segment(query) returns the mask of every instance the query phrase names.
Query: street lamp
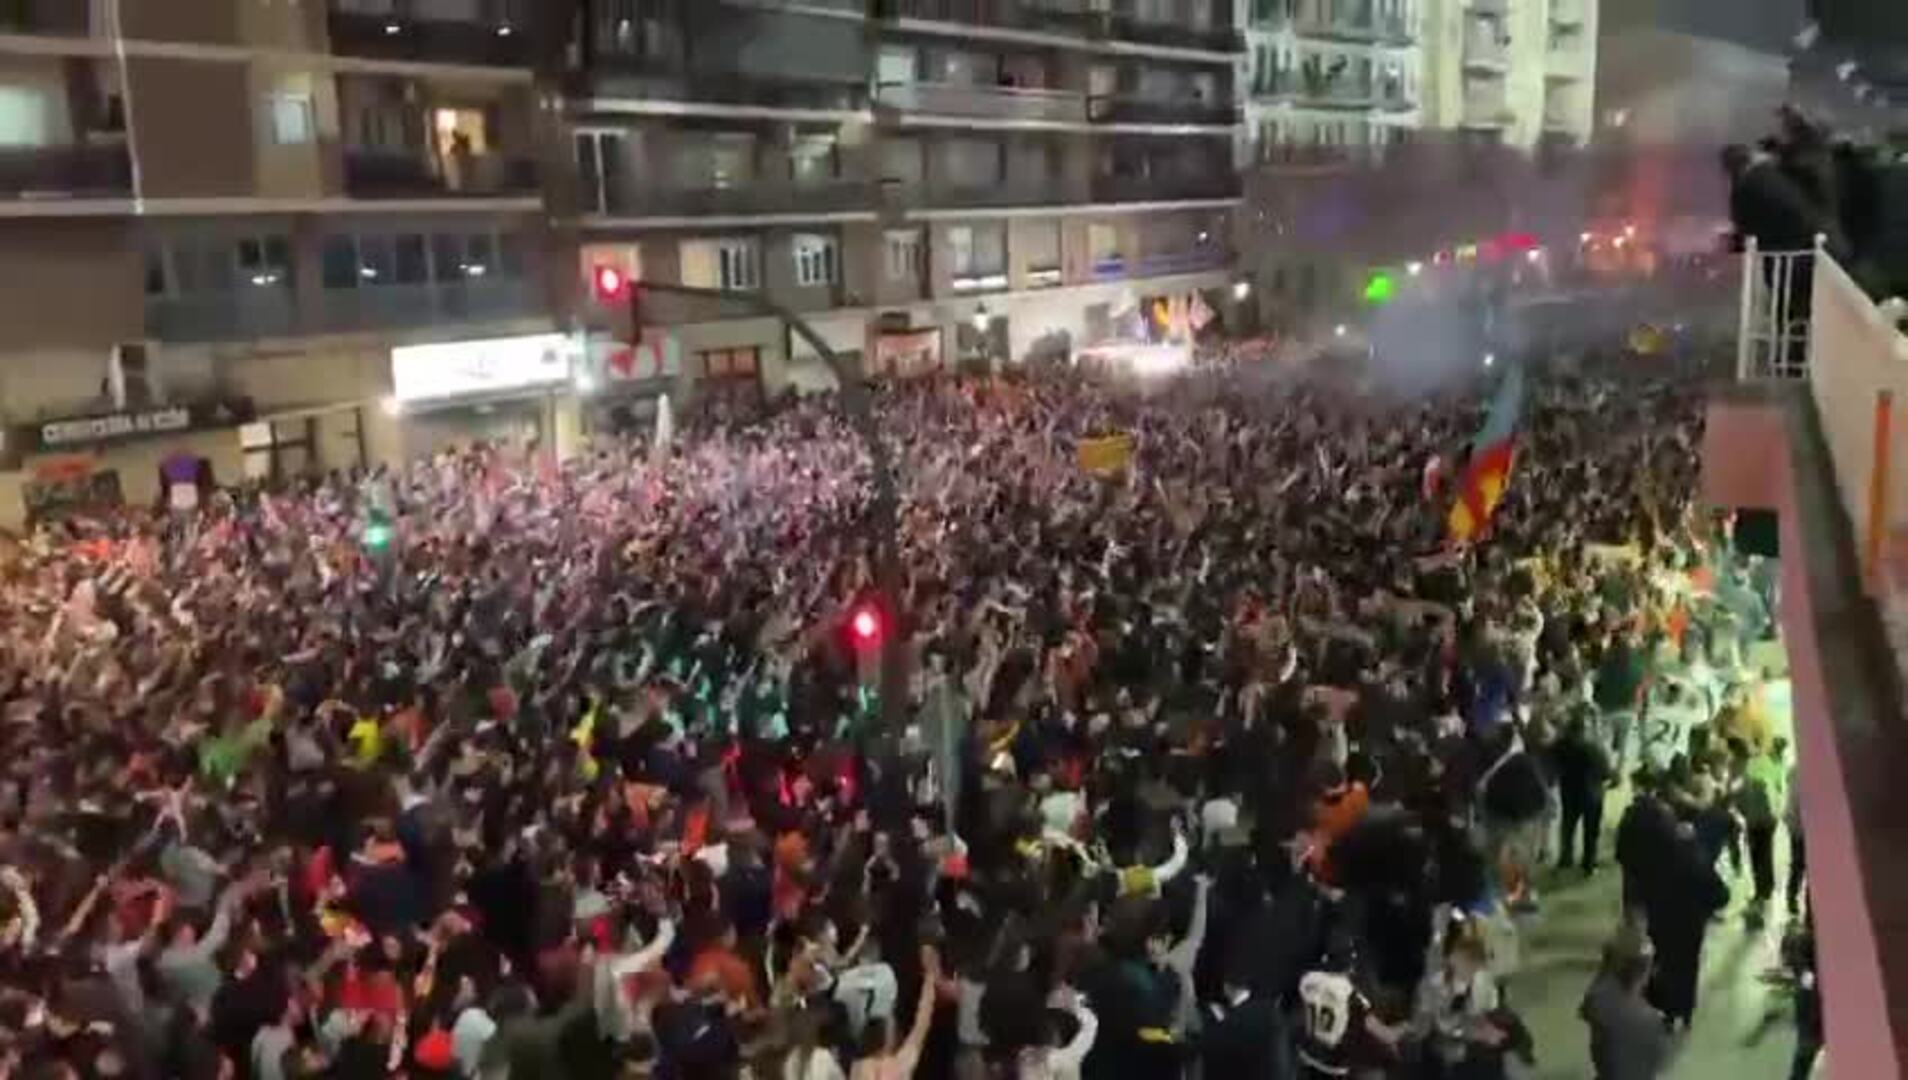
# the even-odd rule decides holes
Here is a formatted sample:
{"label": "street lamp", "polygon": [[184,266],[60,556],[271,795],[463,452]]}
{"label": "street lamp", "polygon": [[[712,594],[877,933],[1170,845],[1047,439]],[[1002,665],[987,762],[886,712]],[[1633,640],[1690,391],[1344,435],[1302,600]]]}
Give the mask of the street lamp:
{"label": "street lamp", "polygon": [[1423,262],[1414,260],[1407,263],[1406,268],[1407,274],[1414,277],[1420,275],[1423,270]]}
{"label": "street lamp", "polygon": [[1248,280],[1241,279],[1233,284],[1232,291],[1233,298],[1237,301],[1244,301],[1251,295],[1252,283]]}
{"label": "street lamp", "polygon": [[972,317],[972,326],[976,332],[984,333],[988,330],[990,323],[990,317],[985,304],[980,304]]}

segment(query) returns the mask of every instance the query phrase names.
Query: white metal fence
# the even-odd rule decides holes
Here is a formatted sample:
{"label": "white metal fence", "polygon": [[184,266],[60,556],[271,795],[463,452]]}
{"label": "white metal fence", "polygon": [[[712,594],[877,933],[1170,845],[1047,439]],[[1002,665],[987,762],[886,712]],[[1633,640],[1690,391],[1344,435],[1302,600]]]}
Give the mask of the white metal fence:
{"label": "white metal fence", "polygon": [[1809,317],[1813,270],[1817,259],[1826,257],[1818,250],[1763,252],[1751,237],[1744,251],[1738,341],[1738,377],[1743,380],[1802,379],[1808,378]]}

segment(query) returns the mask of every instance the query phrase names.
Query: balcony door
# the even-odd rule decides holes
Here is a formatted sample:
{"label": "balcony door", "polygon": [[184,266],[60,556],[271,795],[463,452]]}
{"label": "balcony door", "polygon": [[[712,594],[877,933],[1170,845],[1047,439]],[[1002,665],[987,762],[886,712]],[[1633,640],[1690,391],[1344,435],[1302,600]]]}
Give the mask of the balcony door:
{"label": "balcony door", "polygon": [[434,107],[430,112],[432,149],[448,189],[452,191],[471,190],[478,185],[477,169],[492,150],[487,112],[480,107]]}
{"label": "balcony door", "polygon": [[627,159],[626,132],[611,130],[584,130],[574,133],[581,205],[585,212],[608,213],[617,199],[621,180],[625,172]]}

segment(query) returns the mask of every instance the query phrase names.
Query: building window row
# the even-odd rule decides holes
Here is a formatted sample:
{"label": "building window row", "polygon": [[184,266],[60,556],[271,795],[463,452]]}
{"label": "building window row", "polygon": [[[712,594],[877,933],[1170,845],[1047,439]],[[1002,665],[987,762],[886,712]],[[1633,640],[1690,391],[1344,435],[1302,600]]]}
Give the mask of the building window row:
{"label": "building window row", "polygon": [[426,234],[342,233],[325,237],[322,258],[322,280],[327,289],[377,288],[390,285],[453,284],[493,277],[519,279],[525,270],[520,238],[508,233],[458,231]]}
{"label": "building window row", "polygon": [[235,237],[185,237],[153,241],[146,249],[145,290],[148,296],[180,298],[234,293],[244,287],[290,288],[294,276],[288,237],[281,234],[260,234]]}

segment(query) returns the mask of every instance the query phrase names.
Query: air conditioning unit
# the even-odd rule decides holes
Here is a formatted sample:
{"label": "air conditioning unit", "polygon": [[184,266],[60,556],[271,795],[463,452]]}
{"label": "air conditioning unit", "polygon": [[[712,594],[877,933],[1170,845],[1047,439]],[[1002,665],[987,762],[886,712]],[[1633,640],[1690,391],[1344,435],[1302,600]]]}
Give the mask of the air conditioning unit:
{"label": "air conditioning unit", "polygon": [[163,402],[164,395],[152,351],[145,342],[115,344],[110,355],[107,383],[109,395],[115,408],[124,409],[144,407]]}

